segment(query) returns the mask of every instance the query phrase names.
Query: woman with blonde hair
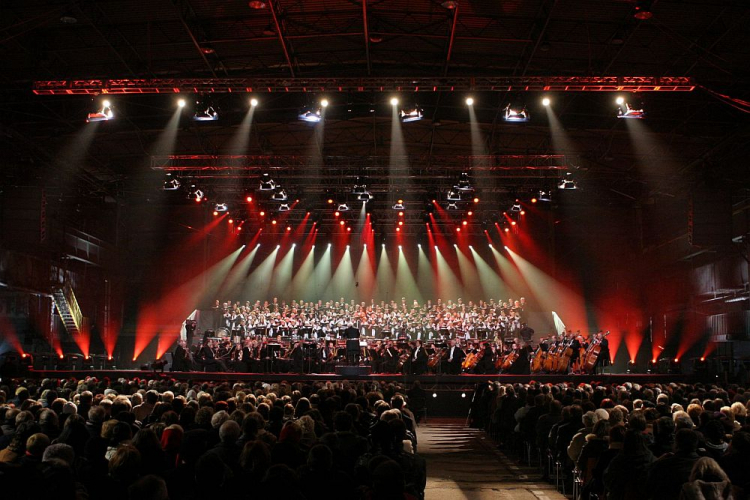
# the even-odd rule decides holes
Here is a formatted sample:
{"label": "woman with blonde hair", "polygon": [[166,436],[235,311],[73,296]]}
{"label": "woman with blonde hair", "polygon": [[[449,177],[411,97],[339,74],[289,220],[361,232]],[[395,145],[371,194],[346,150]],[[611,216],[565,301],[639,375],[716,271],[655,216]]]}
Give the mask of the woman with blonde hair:
{"label": "woman with blonde hair", "polygon": [[683,485],[679,500],[732,500],[732,486],[725,472],[714,459],[707,457],[702,457],[696,461],[691,472],[690,480]]}

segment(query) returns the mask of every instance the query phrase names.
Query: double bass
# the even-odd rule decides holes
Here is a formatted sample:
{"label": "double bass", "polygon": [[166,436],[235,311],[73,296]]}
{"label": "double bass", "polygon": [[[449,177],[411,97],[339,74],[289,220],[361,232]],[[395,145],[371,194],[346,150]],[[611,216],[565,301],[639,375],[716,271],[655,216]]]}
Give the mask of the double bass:
{"label": "double bass", "polygon": [[440,350],[436,350],[434,353],[429,356],[427,366],[430,368],[436,368],[440,363],[441,359],[443,359],[447,353],[447,348],[441,348]]}
{"label": "double bass", "polygon": [[463,370],[471,370],[475,368],[479,361],[483,357],[484,350],[481,350],[477,353],[472,352],[468,354],[464,360],[461,365]]}
{"label": "double bass", "polygon": [[[583,358],[583,370],[587,373],[593,373],[595,367],[601,352],[601,340],[597,339],[594,339],[589,346],[589,347]],[[608,331],[602,335],[602,339],[603,338],[609,335],[610,331]]]}
{"label": "double bass", "polygon": [[540,345],[535,352],[532,359],[530,369],[531,373],[539,373],[543,369],[547,356],[547,352],[543,350]]}

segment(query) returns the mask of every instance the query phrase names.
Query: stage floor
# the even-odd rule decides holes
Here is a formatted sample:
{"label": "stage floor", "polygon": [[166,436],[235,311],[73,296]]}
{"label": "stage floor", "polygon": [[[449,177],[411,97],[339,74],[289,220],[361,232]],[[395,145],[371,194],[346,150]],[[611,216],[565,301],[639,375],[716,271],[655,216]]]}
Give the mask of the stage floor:
{"label": "stage floor", "polygon": [[691,378],[686,374],[617,374],[583,375],[549,375],[545,374],[527,375],[493,374],[484,375],[468,374],[457,375],[437,374],[411,375],[380,373],[365,375],[339,375],[335,373],[310,374],[286,373],[188,372],[158,372],[142,370],[30,370],[22,376],[38,378],[74,378],[79,379],[87,377],[108,378],[171,378],[175,380],[197,382],[201,381],[264,382],[282,382],[341,381],[346,380],[396,382],[410,384],[417,380],[423,385],[437,385],[465,387],[484,382],[493,381],[504,383],[526,383],[533,381],[544,383],[552,383],[567,382],[577,384],[585,383],[608,384],[621,384],[626,382],[653,383],[685,382]]}

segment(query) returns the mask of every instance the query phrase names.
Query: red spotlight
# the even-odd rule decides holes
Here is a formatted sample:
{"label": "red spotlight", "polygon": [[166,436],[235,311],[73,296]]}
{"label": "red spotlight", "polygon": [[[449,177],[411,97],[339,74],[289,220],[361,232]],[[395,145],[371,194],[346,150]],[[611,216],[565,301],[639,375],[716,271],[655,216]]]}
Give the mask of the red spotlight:
{"label": "red spotlight", "polygon": [[229,219],[228,222],[229,224],[233,224],[234,222],[234,220],[233,219]]}
{"label": "red spotlight", "polygon": [[398,202],[399,204],[403,204],[403,200],[401,199],[399,199]]}
{"label": "red spotlight", "polygon": [[247,196],[246,199],[246,200],[248,203],[253,201],[253,198],[251,196]]}
{"label": "red spotlight", "polygon": [[342,226],[346,223],[343,221],[344,220],[340,221],[340,225]]}
{"label": "red spotlight", "polygon": [[398,213],[399,218],[400,217],[403,217],[404,215],[404,211],[403,213],[402,211]]}
{"label": "red spotlight", "polygon": [[60,359],[64,359],[64,355],[62,354],[60,354],[59,357]]}
{"label": "red spotlight", "polygon": [[477,197],[476,196],[473,200],[473,202],[476,203],[474,204],[479,203],[480,199]]}
{"label": "red spotlight", "polygon": [[511,221],[511,225],[514,226],[517,224],[516,221]]}
{"label": "red spotlight", "polygon": [[113,358],[110,354],[107,359],[108,359],[110,362]]}
{"label": "red spotlight", "polygon": [[399,226],[403,226],[403,221],[399,221],[398,224]]}
{"label": "red spotlight", "polygon": [[678,363],[679,362],[679,358],[675,358],[674,361],[676,363]]}
{"label": "red spotlight", "polygon": [[705,361],[705,357],[701,357],[700,360],[701,362]]}
{"label": "red spotlight", "polygon": [[339,217],[340,216],[340,212],[336,211],[337,212],[334,212],[335,217]]}
{"label": "red spotlight", "polygon": [[25,353],[23,353],[22,355],[22,359],[23,357],[24,359],[28,357],[29,356]]}
{"label": "red spotlight", "polygon": [[277,221],[276,220],[272,220],[272,224],[275,225],[277,224]]}
{"label": "red spotlight", "polygon": [[506,233],[510,231],[510,229],[506,227],[504,230]]}
{"label": "red spotlight", "polygon": [[202,199],[203,198],[197,197],[195,199],[196,204],[197,203],[201,203]]}
{"label": "red spotlight", "polygon": [[240,232],[242,230],[242,226],[238,226],[236,229],[237,232]]}
{"label": "red spotlight", "polygon": [[216,211],[214,211],[213,214],[213,216],[218,216],[218,212]]}
{"label": "red spotlight", "polygon": [[329,198],[327,201],[328,204],[333,204],[334,200]]}
{"label": "red spotlight", "polygon": [[432,203],[435,204],[436,202],[435,198],[434,200],[433,198]]}
{"label": "red spotlight", "polygon": [[533,204],[537,203],[538,199],[537,201],[537,197],[536,199],[535,197],[531,199],[531,203]]}
{"label": "red spotlight", "polygon": [[350,232],[351,231],[351,227],[347,227],[347,231]]}
{"label": "red spotlight", "polygon": [[292,230],[291,226],[287,226],[286,230],[289,231],[291,231]]}
{"label": "red spotlight", "polygon": [[397,232],[400,232],[401,230],[400,226],[399,228],[398,226],[396,229]]}
{"label": "red spotlight", "polygon": [[459,232],[461,231],[461,228],[460,227],[456,227],[456,231]]}
{"label": "red spotlight", "polygon": [[258,214],[262,217],[265,216],[265,211],[262,211]]}
{"label": "red spotlight", "polygon": [[468,216],[473,216],[473,211],[469,211],[468,214]]}
{"label": "red spotlight", "polygon": [[526,211],[525,213],[525,210],[521,210],[520,213],[520,215],[525,215]]}
{"label": "red spotlight", "polygon": [[464,220],[462,223],[463,226],[467,226],[468,224],[468,222]]}

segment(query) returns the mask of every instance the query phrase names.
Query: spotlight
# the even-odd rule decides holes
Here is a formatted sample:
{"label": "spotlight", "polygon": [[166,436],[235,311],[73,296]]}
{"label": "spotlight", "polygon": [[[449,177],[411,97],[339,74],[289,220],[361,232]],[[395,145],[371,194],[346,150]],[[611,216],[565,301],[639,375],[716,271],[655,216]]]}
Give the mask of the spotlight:
{"label": "spotlight", "polygon": [[177,102],[177,104],[179,108],[183,108],[186,106],[186,102],[185,99],[179,99]]}
{"label": "spotlight", "polygon": [[251,108],[252,107],[256,107],[258,104],[258,100],[256,98],[252,98],[250,101]]}
{"label": "spotlight", "polygon": [[391,207],[395,210],[405,210],[405,206],[403,202],[404,201],[400,199]]}
{"label": "spotlight", "polygon": [[282,188],[276,188],[273,193],[271,198],[275,201],[285,201],[289,198],[288,197],[286,190]]}
{"label": "spotlight", "polygon": [[265,9],[266,7],[266,3],[260,0],[253,0],[249,1],[248,6],[252,9],[258,10]]}
{"label": "spotlight", "polygon": [[268,173],[264,173],[261,178],[259,190],[264,191],[271,191],[275,190],[276,186],[275,182]]}
{"label": "spotlight", "polygon": [[164,182],[163,190],[168,191],[175,191],[179,189],[182,183],[176,177],[172,177],[171,172],[166,174],[167,177]]}
{"label": "spotlight", "polygon": [[394,97],[390,99],[390,104],[393,106],[397,106],[399,102],[398,98]]}
{"label": "spotlight", "polygon": [[542,105],[546,107],[548,107],[551,103],[550,99],[548,97],[544,97],[542,100]]}
{"label": "spotlight", "polygon": [[530,119],[530,115],[527,111],[525,106],[519,109],[511,107],[511,104],[508,104],[505,109],[504,120],[510,122],[528,122]]}
{"label": "spotlight", "polygon": [[471,106],[474,104],[474,100],[473,97],[467,97],[465,101],[465,102],[467,106]]}
{"label": "spotlight", "polygon": [[623,119],[645,119],[645,112],[643,108],[634,107],[631,103],[627,101],[624,97],[621,96],[617,98],[616,102],[618,106],[618,113],[617,117]]}
{"label": "spotlight", "polygon": [[349,206],[345,203],[338,205],[338,211],[340,211],[341,212],[350,210]]}
{"label": "spotlight", "polygon": [[319,123],[322,119],[322,112],[321,108],[303,108],[298,115],[298,119],[310,123]]}
{"label": "spotlight", "polygon": [[453,202],[449,202],[451,203],[448,203],[447,208],[449,210],[458,210],[458,206],[457,203]]}
{"label": "spotlight", "polygon": [[358,195],[358,200],[366,203],[373,199],[374,197],[371,193],[367,192],[365,192]]}
{"label": "spotlight", "polygon": [[558,186],[558,189],[563,190],[574,190],[578,188],[577,184],[575,181],[567,179],[563,179]]}
{"label": "spotlight", "polygon": [[638,0],[634,6],[633,17],[639,20],[647,20],[651,18],[653,14],[652,15],[651,9],[653,1],[651,0]]}
{"label": "spotlight", "polygon": [[473,189],[470,182],[469,178],[468,173],[462,172],[459,177],[459,179],[456,185],[454,185],[454,189],[461,191],[472,191]]}
{"label": "spotlight", "polygon": [[514,203],[509,210],[511,212],[521,212],[522,210],[520,203]]}
{"label": "spotlight", "polygon": [[214,211],[217,212],[227,212],[228,210],[228,205],[225,203],[217,203],[214,208]]}
{"label": "spotlight", "polygon": [[110,101],[108,100],[102,100],[102,107],[97,111],[93,113],[88,113],[86,121],[87,123],[104,121],[108,121],[114,119],[114,116]]}
{"label": "spotlight", "polygon": [[283,203],[279,205],[278,211],[281,212],[285,212],[290,211],[290,207],[287,203]]}
{"label": "spotlight", "polygon": [[400,112],[400,118],[403,123],[407,123],[421,120],[423,117],[423,111],[420,107],[416,106],[415,107],[407,110],[402,109]]}
{"label": "spotlight", "polygon": [[194,191],[195,200],[198,204],[199,203],[204,199],[204,193],[202,190],[198,189]]}
{"label": "spotlight", "polygon": [[247,196],[245,201],[249,203],[253,201],[253,200],[252,196]]}
{"label": "spotlight", "polygon": [[454,190],[450,190],[447,195],[447,200],[452,202],[461,201],[461,196],[460,192]]}
{"label": "spotlight", "polygon": [[200,99],[196,101],[195,112],[192,119],[195,121],[203,122],[204,121],[215,121],[219,119],[218,113],[210,102],[206,100]]}
{"label": "spotlight", "polygon": [[458,7],[459,3],[458,0],[446,0],[441,3],[441,6],[449,10],[454,10]]}
{"label": "spotlight", "polygon": [[367,193],[367,187],[366,185],[360,177],[357,177],[357,179],[354,186],[353,185],[352,194],[356,194],[358,195],[362,194]]}
{"label": "spotlight", "polygon": [[543,202],[550,202],[551,200],[551,193],[550,191],[546,191],[540,190],[539,193],[538,197],[538,201]]}
{"label": "spotlight", "polygon": [[537,203],[538,199],[536,197],[532,197],[531,200],[530,200],[532,204],[533,204]]}

